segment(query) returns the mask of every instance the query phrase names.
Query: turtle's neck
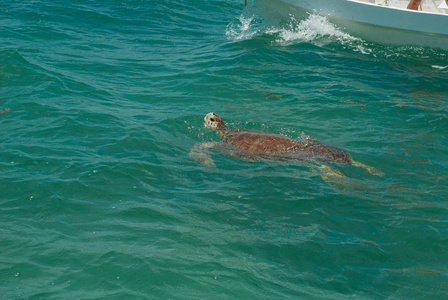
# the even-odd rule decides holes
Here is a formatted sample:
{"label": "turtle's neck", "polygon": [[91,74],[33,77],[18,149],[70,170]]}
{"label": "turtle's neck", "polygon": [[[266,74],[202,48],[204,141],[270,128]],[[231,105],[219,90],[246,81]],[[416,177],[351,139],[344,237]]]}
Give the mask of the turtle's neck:
{"label": "turtle's neck", "polygon": [[227,129],[221,129],[223,130],[219,129],[216,131],[216,132],[219,137],[222,138],[224,135],[224,131]]}

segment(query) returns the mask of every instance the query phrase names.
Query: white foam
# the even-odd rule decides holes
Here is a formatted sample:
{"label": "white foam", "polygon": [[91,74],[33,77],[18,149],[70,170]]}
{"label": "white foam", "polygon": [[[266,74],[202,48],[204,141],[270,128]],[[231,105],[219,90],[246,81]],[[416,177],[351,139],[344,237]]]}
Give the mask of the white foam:
{"label": "white foam", "polygon": [[286,28],[274,30],[270,30],[273,34],[275,32],[279,34],[276,42],[282,45],[287,45],[305,42],[312,42],[323,38],[327,38],[331,41],[348,42],[357,41],[361,40],[352,36],[342,31],[329,21],[326,17],[315,14],[310,14],[308,18],[300,21],[298,21],[292,16]]}
{"label": "white foam", "polygon": [[324,16],[316,14],[310,14],[306,19],[298,21],[292,15],[288,22],[282,26],[268,28],[264,25],[262,20],[255,11],[252,15],[248,11],[244,11],[241,16],[231,21],[226,28],[226,35],[230,40],[235,41],[248,40],[263,34],[270,35],[273,39],[272,44],[283,46],[307,42],[315,43],[320,45],[335,42],[352,46],[355,50],[365,54],[370,53],[370,50],[363,47],[363,40],[352,36],[344,32],[332,23]]}

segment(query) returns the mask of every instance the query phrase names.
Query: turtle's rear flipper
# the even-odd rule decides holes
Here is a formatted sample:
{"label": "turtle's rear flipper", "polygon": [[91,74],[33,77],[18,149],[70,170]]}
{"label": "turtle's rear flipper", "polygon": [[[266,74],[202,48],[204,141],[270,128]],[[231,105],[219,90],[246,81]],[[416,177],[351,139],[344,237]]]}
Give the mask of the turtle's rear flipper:
{"label": "turtle's rear flipper", "polygon": [[190,151],[189,156],[193,158],[196,161],[200,163],[211,167],[215,167],[215,164],[212,159],[208,152],[208,149],[213,147],[216,143],[212,142],[208,143],[198,143],[194,145]]}
{"label": "turtle's rear flipper", "polygon": [[354,161],[353,160],[351,164],[354,166],[363,168],[368,172],[373,175],[382,177],[384,174],[383,172],[373,167],[368,166],[359,162]]}

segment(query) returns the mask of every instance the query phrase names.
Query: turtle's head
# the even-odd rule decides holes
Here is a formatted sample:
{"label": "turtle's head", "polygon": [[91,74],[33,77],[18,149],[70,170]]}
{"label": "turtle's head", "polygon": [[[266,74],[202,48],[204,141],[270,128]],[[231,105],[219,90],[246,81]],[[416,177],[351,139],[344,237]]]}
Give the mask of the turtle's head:
{"label": "turtle's head", "polygon": [[212,113],[207,114],[204,119],[206,126],[207,126],[215,130],[219,130],[220,131],[225,130],[227,129],[225,124],[221,117],[218,115],[212,112]]}

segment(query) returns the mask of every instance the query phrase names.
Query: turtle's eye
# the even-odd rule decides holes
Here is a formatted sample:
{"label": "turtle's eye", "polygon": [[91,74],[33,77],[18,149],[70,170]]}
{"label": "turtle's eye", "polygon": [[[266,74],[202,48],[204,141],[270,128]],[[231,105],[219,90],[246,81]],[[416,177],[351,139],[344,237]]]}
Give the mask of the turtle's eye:
{"label": "turtle's eye", "polygon": [[213,122],[216,120],[214,118],[210,118],[210,121]]}

